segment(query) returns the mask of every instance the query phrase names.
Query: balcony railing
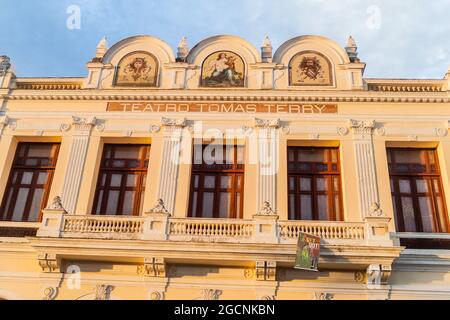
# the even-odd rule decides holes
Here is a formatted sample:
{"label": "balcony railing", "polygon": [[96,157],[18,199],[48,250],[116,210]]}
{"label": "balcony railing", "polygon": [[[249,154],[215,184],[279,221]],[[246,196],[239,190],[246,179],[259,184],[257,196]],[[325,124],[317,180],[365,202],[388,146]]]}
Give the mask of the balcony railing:
{"label": "balcony railing", "polygon": [[38,237],[72,238],[89,239],[111,239],[162,240],[192,242],[239,243],[268,243],[295,244],[301,232],[320,236],[324,244],[333,245],[391,245],[388,229],[389,218],[383,217],[369,217],[363,222],[294,221],[279,221],[278,216],[254,216],[252,220],[212,219],[186,218],[175,218],[163,213],[154,213],[139,217],[97,216],[82,216],[70,215],[57,211],[46,210],[42,224],[37,234]]}

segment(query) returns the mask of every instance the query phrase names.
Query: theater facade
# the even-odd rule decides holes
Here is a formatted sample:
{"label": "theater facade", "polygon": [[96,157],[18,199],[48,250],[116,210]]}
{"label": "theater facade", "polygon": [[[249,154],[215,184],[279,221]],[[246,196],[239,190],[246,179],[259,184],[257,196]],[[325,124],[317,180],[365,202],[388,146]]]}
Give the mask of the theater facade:
{"label": "theater facade", "polygon": [[[302,36],[288,40],[275,51],[267,37],[259,49],[237,36],[213,36],[190,48],[184,37],[175,54],[167,42],[151,36],[134,36],[108,47],[106,39],[100,41],[83,78],[25,78],[15,75],[12,58],[0,56],[0,299],[73,300],[77,299],[212,300],[450,299],[450,71],[443,70],[443,79],[376,79],[363,77],[366,64],[359,59],[355,41],[351,36],[344,47],[322,36]],[[302,232],[322,237],[318,272],[294,269],[298,238]]]}

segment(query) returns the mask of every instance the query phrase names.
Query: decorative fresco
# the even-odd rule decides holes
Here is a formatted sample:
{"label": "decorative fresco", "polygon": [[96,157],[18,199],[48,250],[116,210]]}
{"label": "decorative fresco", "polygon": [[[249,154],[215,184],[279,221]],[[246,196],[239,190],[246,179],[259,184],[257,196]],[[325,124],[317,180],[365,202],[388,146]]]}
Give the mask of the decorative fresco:
{"label": "decorative fresco", "polygon": [[220,51],[211,55],[204,61],[202,69],[201,85],[205,87],[244,87],[245,67],[243,59],[235,53],[227,51]]}
{"label": "decorative fresco", "polygon": [[156,86],[157,82],[158,69],[158,62],[154,56],[145,52],[134,52],[124,57],[120,62],[118,66],[116,78],[116,85],[119,86],[150,87]]}
{"label": "decorative fresco", "polygon": [[290,85],[299,85],[322,86],[329,86],[333,84],[332,77],[332,69],[330,63],[327,58],[320,54],[315,52],[302,52],[293,57],[289,65],[290,75]]}

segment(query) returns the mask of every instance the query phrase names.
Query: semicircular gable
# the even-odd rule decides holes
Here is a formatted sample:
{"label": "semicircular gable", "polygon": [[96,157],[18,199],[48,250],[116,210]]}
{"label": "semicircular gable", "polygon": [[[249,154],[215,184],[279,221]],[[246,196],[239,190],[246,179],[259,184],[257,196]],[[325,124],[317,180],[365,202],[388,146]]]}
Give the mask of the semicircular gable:
{"label": "semicircular gable", "polygon": [[246,65],[261,62],[260,52],[250,43],[242,38],[236,36],[222,35],[207,38],[196,45],[191,50],[187,58],[188,63],[201,66],[206,58],[215,52],[224,51],[230,51],[242,57]]}
{"label": "semicircular gable", "polygon": [[348,64],[350,60],[345,50],[336,42],[327,38],[320,36],[315,36],[308,35],[304,36],[300,36],[289,40],[282,44],[277,50],[274,55],[273,62],[288,65],[293,56],[303,51],[316,51],[327,57],[333,65]]}
{"label": "semicircular gable", "polygon": [[160,66],[165,63],[175,62],[175,56],[171,47],[167,43],[160,39],[152,36],[132,36],[134,37],[127,38],[120,41],[114,45],[108,50],[103,58],[102,62],[106,64],[110,63],[115,66],[127,55],[133,52],[147,52],[156,57]]}

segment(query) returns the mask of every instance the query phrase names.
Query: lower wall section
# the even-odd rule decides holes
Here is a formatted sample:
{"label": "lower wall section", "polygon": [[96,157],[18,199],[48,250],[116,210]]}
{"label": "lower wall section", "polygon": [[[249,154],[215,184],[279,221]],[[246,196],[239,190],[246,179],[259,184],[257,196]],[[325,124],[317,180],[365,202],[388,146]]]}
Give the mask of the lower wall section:
{"label": "lower wall section", "polygon": [[21,299],[92,300],[97,299],[104,300],[158,300],[162,299],[175,300],[263,300],[271,299],[284,300],[312,300],[417,299],[450,299],[450,269],[446,270],[421,272],[397,266],[391,275],[389,285],[384,285],[377,288],[369,288],[354,271],[323,270],[317,273],[301,271],[289,268],[278,268],[276,281],[257,281],[254,269],[246,266],[232,267],[222,267],[203,265],[188,265],[176,264],[168,265],[166,277],[162,278],[146,277],[139,274],[134,263],[88,262],[76,260],[66,262],[61,266],[65,273],[43,273],[35,262],[33,254],[28,253],[2,254],[0,256],[0,299]]}

